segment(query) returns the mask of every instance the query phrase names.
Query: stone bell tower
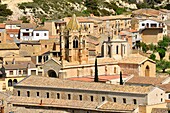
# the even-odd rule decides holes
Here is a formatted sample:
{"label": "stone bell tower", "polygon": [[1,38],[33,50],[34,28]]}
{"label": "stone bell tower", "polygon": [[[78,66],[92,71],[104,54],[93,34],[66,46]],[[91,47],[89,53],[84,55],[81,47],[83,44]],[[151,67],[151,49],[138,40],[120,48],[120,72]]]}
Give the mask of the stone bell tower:
{"label": "stone bell tower", "polygon": [[88,59],[88,48],[86,42],[87,44],[86,39],[86,34],[87,34],[81,27],[77,19],[75,14],[74,14],[68,23],[66,27],[61,30],[60,37],[60,46],[61,56],[60,60],[62,61],[63,60],[67,60],[69,62],[73,62],[77,61],[81,64],[83,61],[87,61]]}

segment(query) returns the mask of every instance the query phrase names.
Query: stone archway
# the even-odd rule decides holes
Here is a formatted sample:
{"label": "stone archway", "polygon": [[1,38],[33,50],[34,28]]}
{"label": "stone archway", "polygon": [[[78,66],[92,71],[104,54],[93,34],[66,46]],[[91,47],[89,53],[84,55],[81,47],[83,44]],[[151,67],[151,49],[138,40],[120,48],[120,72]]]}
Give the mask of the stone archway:
{"label": "stone archway", "polygon": [[145,69],[145,76],[150,76],[150,75],[149,72],[150,74],[150,69],[148,65],[147,65]]}
{"label": "stone archway", "polygon": [[51,77],[57,78],[58,77],[55,71],[53,70],[49,70],[48,72],[48,76]]}

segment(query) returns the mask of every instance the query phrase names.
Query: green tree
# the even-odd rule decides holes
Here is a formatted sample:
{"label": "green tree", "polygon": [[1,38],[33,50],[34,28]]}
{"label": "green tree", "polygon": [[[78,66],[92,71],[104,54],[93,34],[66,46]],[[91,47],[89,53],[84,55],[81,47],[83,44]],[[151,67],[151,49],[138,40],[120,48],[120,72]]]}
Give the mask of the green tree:
{"label": "green tree", "polygon": [[141,48],[142,46],[142,50],[145,54],[147,52],[149,48],[148,47],[146,44],[147,43],[141,42],[140,45]]}
{"label": "green tree", "polygon": [[168,42],[165,40],[160,40],[158,43],[158,47],[164,48],[168,47]]}
{"label": "green tree", "polygon": [[23,16],[23,18],[22,16],[20,20],[22,20],[24,24],[25,23],[29,23],[31,21],[25,16]]}
{"label": "green tree", "polygon": [[157,59],[156,58],[156,55],[155,54],[151,54],[149,58],[153,60]]}
{"label": "green tree", "polygon": [[98,82],[99,81],[98,76],[98,69],[97,62],[97,58],[96,56],[95,63],[95,75],[94,82]]}
{"label": "green tree", "polygon": [[87,8],[87,12],[94,14],[95,16],[99,16],[100,15],[98,11],[98,1],[96,0],[85,0],[84,4]]}
{"label": "green tree", "polygon": [[120,70],[120,85],[124,85],[123,84],[122,72]]}
{"label": "green tree", "polygon": [[162,61],[165,56],[166,52],[166,48],[163,48],[159,47],[158,46],[157,51],[160,57],[160,61],[161,59]]}
{"label": "green tree", "polygon": [[149,50],[154,51],[156,50],[156,46],[152,43],[147,46],[149,46]]}
{"label": "green tree", "polygon": [[169,62],[165,60],[159,60],[161,61],[157,61],[156,66],[157,68],[161,69],[164,74],[165,72],[165,70],[169,68],[170,68],[170,62]]}
{"label": "green tree", "polygon": [[7,9],[7,5],[5,4],[0,4],[0,16],[6,17],[12,15],[13,12],[9,9]]}

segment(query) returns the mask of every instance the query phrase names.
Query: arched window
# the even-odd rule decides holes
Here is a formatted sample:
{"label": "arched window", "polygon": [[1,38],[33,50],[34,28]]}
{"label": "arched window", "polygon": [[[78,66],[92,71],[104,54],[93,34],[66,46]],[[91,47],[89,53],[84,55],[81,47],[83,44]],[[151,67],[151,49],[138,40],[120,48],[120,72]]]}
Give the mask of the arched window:
{"label": "arched window", "polygon": [[145,71],[145,76],[149,76],[150,70],[149,66],[147,64]]}
{"label": "arched window", "polygon": [[73,41],[73,48],[78,48],[78,39],[76,37]]}
{"label": "arched window", "polygon": [[116,54],[118,54],[119,50],[118,52],[119,46],[117,44],[116,49]]}
{"label": "arched window", "polygon": [[65,48],[69,48],[69,39],[67,37],[65,40]]}
{"label": "arched window", "polygon": [[108,53],[109,57],[111,53],[111,48],[109,44],[108,46]]}
{"label": "arched window", "polygon": [[85,42],[84,38],[82,42],[83,48],[85,48]]}
{"label": "arched window", "polygon": [[10,78],[8,81],[8,85],[9,87],[12,86],[12,80]]}
{"label": "arched window", "polygon": [[14,79],[13,81],[13,85],[15,85],[17,83],[17,79]]}

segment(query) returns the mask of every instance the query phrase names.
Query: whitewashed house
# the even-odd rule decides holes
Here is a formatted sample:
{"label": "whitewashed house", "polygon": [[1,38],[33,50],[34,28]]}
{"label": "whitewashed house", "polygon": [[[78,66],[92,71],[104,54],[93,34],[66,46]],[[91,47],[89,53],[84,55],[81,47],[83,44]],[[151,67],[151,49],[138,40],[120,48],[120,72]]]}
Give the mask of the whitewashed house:
{"label": "whitewashed house", "polygon": [[167,28],[166,24],[160,21],[150,20],[141,20],[139,23],[139,30],[147,28],[162,28],[163,30],[163,35],[167,35]]}
{"label": "whitewashed house", "polygon": [[22,41],[26,41],[34,39],[33,38],[33,32],[36,27],[34,24],[27,23],[23,23],[22,25],[21,23],[20,36],[20,40]]}
{"label": "whitewashed house", "polygon": [[36,41],[45,39],[45,40],[49,39],[49,31],[45,29],[42,27],[35,28],[37,27],[33,24],[27,23],[25,23],[21,25],[20,34],[20,40],[23,41]]}
{"label": "whitewashed house", "polygon": [[40,40],[45,40],[49,39],[49,31],[41,27],[34,29],[33,34],[33,39],[31,39],[36,41],[42,39]]}

